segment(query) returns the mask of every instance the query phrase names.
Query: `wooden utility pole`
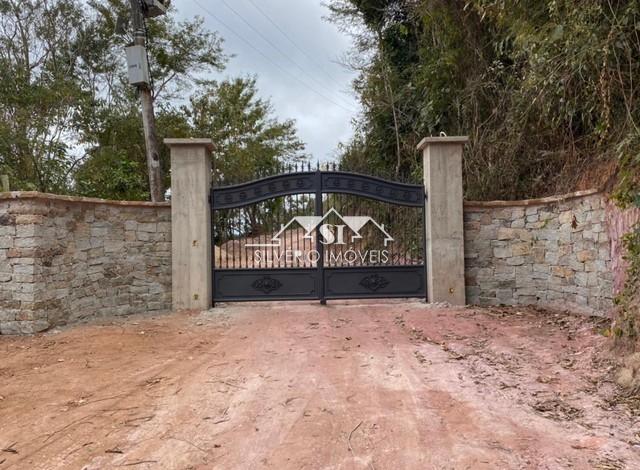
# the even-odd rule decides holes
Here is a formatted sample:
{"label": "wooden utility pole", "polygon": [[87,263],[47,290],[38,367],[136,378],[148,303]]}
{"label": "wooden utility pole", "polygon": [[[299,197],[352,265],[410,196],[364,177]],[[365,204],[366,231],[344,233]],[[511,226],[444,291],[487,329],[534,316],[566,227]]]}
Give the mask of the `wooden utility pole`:
{"label": "wooden utility pole", "polygon": [[[160,164],[159,148],[157,138],[152,91],[150,83],[136,85],[141,99],[142,115],[146,154],[151,200],[155,202],[159,202],[164,200],[164,191],[162,181],[162,170]],[[139,0],[130,0],[131,6],[131,14],[134,37],[134,45],[141,46],[146,48],[146,37],[144,25],[144,18],[142,8],[142,2]]]}

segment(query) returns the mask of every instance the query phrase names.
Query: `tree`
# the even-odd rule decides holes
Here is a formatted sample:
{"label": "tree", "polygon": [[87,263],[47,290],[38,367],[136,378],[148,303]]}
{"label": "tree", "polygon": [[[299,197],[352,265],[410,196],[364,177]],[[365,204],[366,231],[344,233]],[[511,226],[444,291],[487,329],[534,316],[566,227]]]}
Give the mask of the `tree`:
{"label": "tree", "polygon": [[81,66],[79,56],[87,45],[83,40],[83,14],[78,4],[72,0],[43,1],[29,0],[0,0],[0,66],[3,72],[0,77],[0,164],[4,172],[10,173],[15,188],[45,191],[65,191],[68,177],[77,161],[72,142],[76,129],[77,114],[88,105],[90,97],[83,85],[80,70]]}
{"label": "tree", "polygon": [[[146,169],[144,139],[140,123],[141,119],[134,90],[127,83],[123,49],[130,40],[128,36],[114,36],[113,31],[119,18],[128,18],[129,2],[122,0],[109,0],[108,6],[96,1],[89,2],[97,13],[91,28],[96,47],[91,51],[101,51],[101,56],[86,58],[92,73],[97,73],[97,79],[93,81],[97,105],[92,111],[92,119],[87,119],[83,128],[83,140],[87,148],[87,159],[75,175],[78,191],[107,198],[150,198],[148,179],[140,173]],[[156,125],[159,141],[165,136],[179,137],[189,135],[186,119],[172,103],[198,84],[199,74],[223,69],[226,59],[222,49],[222,40],[217,34],[204,29],[202,18],[177,23],[173,17],[175,10],[170,10],[169,15],[149,20],[147,26],[150,39],[148,47],[154,101],[156,108]],[[169,155],[165,148],[161,146],[160,159],[165,188],[168,184]]]}
{"label": "tree", "polygon": [[194,134],[209,137],[213,140],[215,151],[215,178],[226,182],[239,181],[251,179],[259,171],[267,171],[283,163],[304,159],[304,145],[296,135],[295,124],[292,120],[279,121],[273,117],[273,110],[270,102],[257,97],[256,78],[236,78],[219,82],[213,81],[203,84],[203,88],[191,99],[190,107],[183,109],[190,117]]}
{"label": "tree", "polygon": [[566,1],[508,2],[501,0],[333,0],[330,4],[332,19],[354,37],[354,51],[347,62],[360,72],[354,85],[364,109],[355,141],[346,146],[342,158],[346,165],[363,165],[384,173],[418,175],[420,158],[414,147],[422,137],[443,131],[449,134],[465,133],[473,137],[464,161],[466,195],[474,199],[534,197],[579,188],[587,181],[605,184],[615,171],[617,162],[631,161],[637,152],[638,116],[636,85],[640,55],[637,27],[640,21],[640,7],[637,1],[604,2],[593,0],[578,3]]}
{"label": "tree", "polygon": [[[214,148],[214,180],[219,184],[230,184],[253,180],[256,176],[278,172],[282,165],[304,159],[304,144],[297,138],[294,122],[290,120],[278,121],[274,116],[270,102],[258,98],[255,78],[236,78],[219,82],[208,82],[191,100],[190,106],[184,109],[189,116],[194,135],[212,138]],[[234,231],[243,226],[247,236],[271,231],[283,221],[274,219],[275,215],[282,212],[283,202],[280,198],[238,210],[217,213],[218,219],[214,236],[218,244],[234,238]]]}
{"label": "tree", "polygon": [[[119,36],[114,33],[118,17],[128,17],[129,5],[125,0],[89,1],[88,6],[75,0],[0,0],[0,65],[5,73],[0,76],[0,169],[10,174],[13,188],[65,193],[91,189],[90,193],[115,195],[111,186],[102,187],[98,182],[120,177],[122,168],[138,168],[144,161],[144,151],[139,154],[131,149],[141,149],[133,137],[139,135],[140,121],[135,121],[135,91],[127,83],[123,48],[131,40],[127,35]],[[168,16],[148,21],[150,38],[149,56],[155,88],[154,98],[160,113],[176,114],[169,104],[193,87],[199,74],[222,69],[226,60],[222,50],[222,40],[217,34],[206,30],[201,19],[177,23],[172,12]],[[137,179],[136,191],[125,191],[123,195],[148,195],[148,182]],[[164,150],[161,157],[163,168],[169,166]],[[159,128],[160,135],[167,131]]]}
{"label": "tree", "polygon": [[[96,144],[89,149],[87,157],[74,174],[76,192],[85,196],[119,200],[145,200],[150,198],[149,192],[148,175],[145,159],[144,138],[140,124],[140,117],[138,108],[132,105],[127,109],[120,109],[101,119],[102,125],[94,137]],[[157,127],[160,133],[158,138],[171,137],[187,137],[192,134],[184,113],[169,107],[157,109]],[[170,183],[168,150],[162,146],[161,153],[162,173],[164,177],[163,186],[168,187]]]}

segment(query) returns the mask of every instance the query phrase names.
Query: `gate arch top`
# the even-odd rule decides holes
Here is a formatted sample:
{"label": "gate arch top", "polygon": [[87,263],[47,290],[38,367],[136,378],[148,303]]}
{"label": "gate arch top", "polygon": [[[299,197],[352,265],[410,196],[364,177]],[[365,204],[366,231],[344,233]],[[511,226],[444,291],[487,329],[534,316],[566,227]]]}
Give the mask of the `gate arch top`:
{"label": "gate arch top", "polygon": [[424,186],[400,183],[375,177],[348,172],[338,171],[312,171],[310,172],[299,172],[273,176],[264,178],[250,182],[222,187],[214,187],[212,191],[212,203],[213,209],[232,209],[267,200],[275,197],[298,194],[321,192],[325,194],[336,193],[351,194],[389,203],[412,207],[423,207],[425,197]]}

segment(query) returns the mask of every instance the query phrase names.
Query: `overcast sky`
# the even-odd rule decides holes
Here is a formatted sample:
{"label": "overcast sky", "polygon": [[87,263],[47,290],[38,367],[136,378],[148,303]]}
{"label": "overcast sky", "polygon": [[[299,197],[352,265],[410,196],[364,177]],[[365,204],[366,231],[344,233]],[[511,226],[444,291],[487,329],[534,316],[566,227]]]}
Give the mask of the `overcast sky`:
{"label": "overcast sky", "polygon": [[350,83],[354,75],[335,62],[350,48],[349,38],[338,31],[336,27],[322,19],[328,13],[319,0],[173,0],[173,4],[181,18],[203,17],[209,30],[218,31],[225,40],[224,51],[233,55],[225,71],[214,78],[249,75],[256,75],[261,96],[270,100],[279,119],[295,119],[300,138],[307,144],[307,153],[322,161],[332,158],[338,143],[349,140],[352,134],[351,119],[357,114],[358,104],[350,88]]}

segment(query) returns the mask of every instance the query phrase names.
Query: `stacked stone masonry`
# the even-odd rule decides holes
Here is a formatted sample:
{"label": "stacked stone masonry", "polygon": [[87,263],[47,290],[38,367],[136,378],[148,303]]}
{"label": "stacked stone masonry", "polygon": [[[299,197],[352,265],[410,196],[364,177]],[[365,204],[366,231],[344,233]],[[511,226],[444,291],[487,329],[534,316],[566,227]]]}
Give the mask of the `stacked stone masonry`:
{"label": "stacked stone masonry", "polygon": [[510,203],[503,202],[467,203],[465,209],[465,254],[467,301],[472,304],[487,305],[532,305],[570,310],[586,314],[605,315],[612,309],[614,296],[611,248],[607,219],[607,199],[593,190],[560,197]]}
{"label": "stacked stone masonry", "polygon": [[[171,209],[169,204],[107,201],[32,193],[0,193],[0,334],[20,334],[36,332],[89,317],[104,317],[171,310]],[[465,207],[465,261],[467,303],[479,305],[535,305],[604,316],[611,311],[616,291],[625,275],[621,239],[627,228],[640,221],[640,212],[620,212],[600,193],[588,191],[564,196],[528,201],[466,202]]]}
{"label": "stacked stone masonry", "polygon": [[125,315],[145,311],[164,311],[171,309],[171,235],[170,208],[169,204],[127,203],[45,195],[37,193],[0,193],[0,334],[33,333],[88,317]]}

